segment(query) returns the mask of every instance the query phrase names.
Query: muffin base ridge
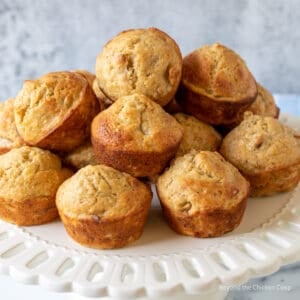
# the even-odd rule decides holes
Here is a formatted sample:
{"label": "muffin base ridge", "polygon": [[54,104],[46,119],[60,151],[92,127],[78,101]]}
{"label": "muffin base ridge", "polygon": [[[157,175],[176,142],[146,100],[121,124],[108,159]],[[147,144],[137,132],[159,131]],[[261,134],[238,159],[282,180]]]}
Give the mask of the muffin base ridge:
{"label": "muffin base ridge", "polygon": [[189,89],[185,86],[181,85],[178,92],[178,101],[184,111],[207,123],[215,125],[233,123],[238,117],[242,113],[251,105],[255,98],[246,98],[237,102],[222,100],[215,100],[207,96],[199,94]]}
{"label": "muffin base ridge", "polygon": [[0,218],[8,222],[16,224],[20,226],[27,226],[38,225],[50,222],[58,217],[58,213],[57,209],[55,205],[55,199],[47,197],[41,197],[37,198],[27,199],[23,201],[18,201],[8,200],[0,197]]}
{"label": "muffin base ridge", "polygon": [[67,232],[70,237],[78,243],[88,247],[99,249],[110,249],[123,247],[129,243],[139,239],[143,232],[149,208],[148,207],[141,211],[137,214],[116,220],[112,220],[106,221],[97,216],[93,216],[84,218],[76,218],[68,216],[60,211],[60,216]]}
{"label": "muffin base ridge", "polygon": [[200,238],[217,237],[234,230],[240,223],[243,217],[246,206],[247,200],[247,196],[243,200],[229,210],[224,210],[220,209],[202,213],[198,212],[192,215],[188,215],[188,213],[175,213],[166,206],[163,202],[163,200],[160,201],[165,218],[171,228],[176,232],[183,235],[186,235]]}
{"label": "muffin base ridge", "polygon": [[290,191],[296,187],[300,180],[300,163],[295,165],[275,171],[275,170],[270,171],[259,174],[251,175],[244,174],[245,178],[250,182],[250,195],[253,197],[263,196],[267,196],[281,192]]}
{"label": "muffin base ridge", "polygon": [[141,177],[152,176],[161,173],[167,164],[169,160],[174,157],[179,147],[179,143],[174,147],[170,147],[168,150],[161,153],[148,152],[150,153],[142,152],[133,152],[118,150],[109,149],[99,141],[92,138],[92,143],[95,150],[95,154],[99,163],[105,164],[114,168],[120,171],[130,174],[135,177]]}

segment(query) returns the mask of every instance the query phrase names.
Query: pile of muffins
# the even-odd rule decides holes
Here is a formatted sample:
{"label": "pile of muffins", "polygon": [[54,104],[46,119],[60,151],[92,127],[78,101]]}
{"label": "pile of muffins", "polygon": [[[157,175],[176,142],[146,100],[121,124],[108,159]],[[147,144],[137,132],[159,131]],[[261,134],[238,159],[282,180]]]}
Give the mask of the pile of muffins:
{"label": "pile of muffins", "polygon": [[239,225],[243,216],[249,196],[266,196],[294,189],[300,179],[300,143],[298,134],[278,121],[279,111],[271,94],[255,80],[240,56],[230,49],[218,43],[201,47],[183,58],[176,42],[164,32],[154,28],[123,31],[108,42],[97,57],[95,75],[81,70],[48,73],[37,79],[25,81],[17,96],[0,104],[0,219],[20,225],[37,225],[49,222],[60,216],[67,232],[74,240],[85,246],[104,249],[123,247],[141,236],[151,205],[152,195],[150,184],[155,184],[165,219],[172,229],[180,234],[198,237],[216,237],[231,231]]}

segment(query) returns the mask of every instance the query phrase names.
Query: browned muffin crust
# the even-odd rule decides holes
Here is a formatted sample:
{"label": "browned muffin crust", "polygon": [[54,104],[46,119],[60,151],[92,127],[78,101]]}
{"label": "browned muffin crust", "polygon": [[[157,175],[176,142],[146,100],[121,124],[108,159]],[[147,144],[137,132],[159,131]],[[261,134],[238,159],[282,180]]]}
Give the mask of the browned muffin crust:
{"label": "browned muffin crust", "polygon": [[239,114],[246,110],[249,105],[254,101],[257,95],[257,88],[255,80],[244,62],[235,52],[220,44],[217,43],[210,46],[208,45],[198,49],[186,56],[183,60],[183,71],[182,80],[177,96],[179,103],[187,113],[190,113],[199,119],[211,124],[226,124],[234,122]]}
{"label": "browned muffin crust", "polygon": [[107,96],[106,97],[100,89],[98,85],[97,80],[95,75],[85,70],[76,70],[72,71],[82,76],[87,80],[95,95],[98,100],[99,104],[100,110],[101,111],[105,109],[113,103],[112,99],[111,101]]}
{"label": "browned muffin crust", "polygon": [[60,151],[70,151],[81,144],[88,136],[90,131],[90,124],[93,118],[99,111],[99,106],[96,98],[86,79],[81,75],[74,72],[54,72],[45,75],[35,80],[25,81],[23,87],[19,93],[14,103],[14,113],[16,125],[18,132],[27,144],[33,145],[42,148]]}
{"label": "browned muffin crust", "polygon": [[130,242],[136,240],[141,236],[151,203],[152,195],[150,188],[138,180],[128,174],[120,172],[107,166],[101,165],[88,166],[80,170],[71,178],[61,185],[58,191],[56,201],[60,216],[69,235],[76,241],[86,246],[96,248],[106,249],[123,247]]}
{"label": "browned muffin crust", "polygon": [[122,97],[107,109],[99,114],[93,121],[92,126],[92,142],[96,156],[99,162],[128,173],[136,177],[144,177],[158,174],[163,170],[170,159],[173,158],[177,150],[183,134],[183,130],[176,120],[170,115],[165,112],[160,106],[145,96],[138,94]]}
{"label": "browned muffin crust", "polygon": [[86,79],[88,83],[91,88],[93,87],[93,83],[96,78],[96,76],[90,72],[86,70],[75,70],[71,71],[74,72],[82,76]]}
{"label": "browned muffin crust", "polygon": [[[245,110],[251,112],[256,115],[267,116],[275,118],[278,118],[279,116],[280,111],[276,104],[274,99],[272,95],[268,90],[258,83],[257,82],[258,93],[256,98],[254,102]],[[244,113],[240,114],[242,115],[239,115],[234,123],[230,124],[223,125],[223,130],[227,133],[239,124],[240,124],[244,117]]]}
{"label": "browned muffin crust", "polygon": [[56,206],[52,204],[54,203],[55,198],[54,196],[50,202],[48,197],[36,197],[33,199],[25,199],[21,202],[16,202],[0,197],[0,204],[1,202],[0,211],[0,218],[5,221],[11,223],[21,226],[30,226],[39,225],[43,224],[48,223],[58,218],[58,212]]}
{"label": "browned muffin crust", "polygon": [[97,80],[95,75],[85,70],[76,70],[72,72],[75,72],[81,75],[87,80],[95,95],[98,100],[99,104],[100,110],[101,111],[105,109],[110,106],[113,102],[113,101],[106,96],[104,94],[100,89],[98,85]]}
{"label": "browned muffin crust", "polygon": [[180,50],[175,41],[165,33],[155,28],[150,28],[146,29],[135,29],[123,31],[107,43],[97,57],[96,66],[96,76],[100,88],[105,95],[114,101],[121,97],[135,93],[144,94],[162,106],[166,105],[174,96],[178,87],[180,81],[182,69],[182,58]]}
{"label": "browned muffin crust", "polygon": [[212,126],[201,121],[192,116],[181,113],[174,114],[174,116],[178,122],[183,128],[184,132],[180,145],[176,154],[176,157],[184,155],[192,150],[201,151],[207,150],[208,151],[216,151],[221,143],[221,136]]}
{"label": "browned muffin crust", "polygon": [[271,93],[264,87],[261,84],[257,83],[258,90],[258,94],[254,102],[249,106],[247,110],[257,115],[273,117],[274,118],[278,118],[279,116],[279,112],[280,112]]}
{"label": "browned muffin crust", "polygon": [[58,215],[55,203],[55,198],[56,192],[60,184],[66,179],[72,175],[71,171],[61,167],[61,163],[58,157],[48,151],[32,147],[22,146],[0,156],[0,218],[12,223],[19,225],[36,225],[45,223],[55,219]]}
{"label": "browned muffin crust", "polygon": [[210,237],[219,236],[227,232],[231,231],[239,225],[243,216],[249,191],[249,184],[233,165],[225,161],[221,155],[217,152],[203,151],[198,152],[193,151],[185,155],[174,160],[169,169],[164,172],[159,178],[156,186],[163,211],[165,217],[172,229],[181,234],[197,237]]}
{"label": "browned muffin crust", "polygon": [[14,115],[14,99],[11,98],[1,103],[0,104],[0,154],[5,153],[11,150],[11,149],[20,147],[25,144],[17,132],[15,124]]}
{"label": "browned muffin crust", "polygon": [[250,182],[251,186],[251,196],[264,196],[293,189],[298,183],[300,179],[300,150],[298,142],[294,135],[296,134],[292,129],[280,123],[277,119],[255,115],[251,113],[245,113],[245,119],[224,138],[220,150],[223,156],[236,166]]}
{"label": "browned muffin crust", "polygon": [[88,141],[82,145],[66,155],[63,160],[65,164],[72,167],[76,169],[80,169],[88,165],[94,165],[98,164],[93,148],[90,141]]}
{"label": "browned muffin crust", "polygon": [[94,92],[98,100],[100,107],[100,111],[101,111],[109,107],[109,106],[114,102],[110,99],[105,95],[104,94],[99,87],[97,80],[98,79],[94,79],[92,87]]}

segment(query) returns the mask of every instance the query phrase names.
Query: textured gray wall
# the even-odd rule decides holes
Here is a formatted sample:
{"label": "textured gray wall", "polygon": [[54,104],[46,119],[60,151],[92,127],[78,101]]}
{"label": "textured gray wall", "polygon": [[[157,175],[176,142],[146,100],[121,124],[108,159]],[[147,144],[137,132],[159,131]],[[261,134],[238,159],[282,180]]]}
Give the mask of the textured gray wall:
{"label": "textured gray wall", "polygon": [[128,0],[121,1],[111,0],[51,0],[0,0],[0,100],[16,95],[24,79],[34,78],[49,71],[79,68],[84,68],[94,71],[95,57],[106,41],[122,30],[129,28],[156,26],[169,33],[178,43],[184,54],[206,43],[220,42],[233,48],[244,57],[257,80],[274,92],[300,93],[300,0],[229,0],[225,1],[209,0],[152,0],[148,1]]}

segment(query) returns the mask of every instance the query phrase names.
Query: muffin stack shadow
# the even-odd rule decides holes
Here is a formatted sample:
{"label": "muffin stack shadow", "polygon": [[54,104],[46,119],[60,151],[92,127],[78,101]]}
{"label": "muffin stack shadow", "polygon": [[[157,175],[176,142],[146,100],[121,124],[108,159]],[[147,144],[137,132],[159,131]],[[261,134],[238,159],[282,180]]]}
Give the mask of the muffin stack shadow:
{"label": "muffin stack shadow", "polygon": [[0,105],[0,219],[20,225],[36,225],[52,221],[59,215],[70,237],[84,246],[105,249],[118,248],[136,240],[141,236],[151,205],[152,194],[149,183],[155,183],[165,220],[176,233],[202,238],[219,236],[236,229],[243,217],[249,196],[266,196],[291,190],[300,182],[300,151],[299,134],[278,121],[279,111],[270,92],[256,82],[243,59],[232,50],[218,43],[201,47],[183,58],[176,42],[164,32],[155,28],[124,30],[107,43],[97,57],[95,75],[85,70],[78,70],[48,73],[35,80],[26,80],[15,99],[9,99]]}

